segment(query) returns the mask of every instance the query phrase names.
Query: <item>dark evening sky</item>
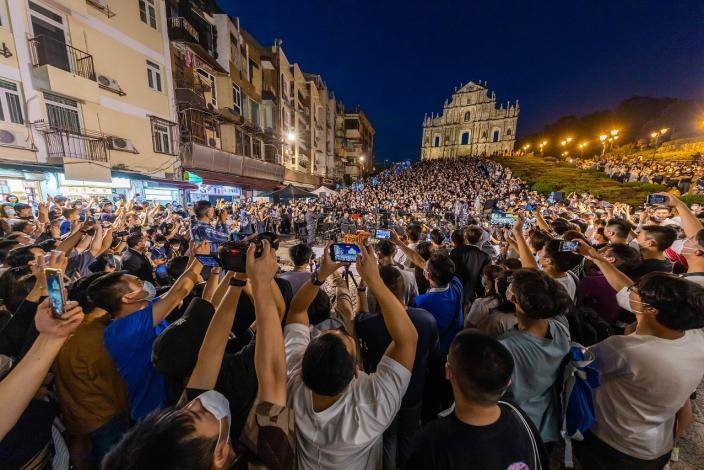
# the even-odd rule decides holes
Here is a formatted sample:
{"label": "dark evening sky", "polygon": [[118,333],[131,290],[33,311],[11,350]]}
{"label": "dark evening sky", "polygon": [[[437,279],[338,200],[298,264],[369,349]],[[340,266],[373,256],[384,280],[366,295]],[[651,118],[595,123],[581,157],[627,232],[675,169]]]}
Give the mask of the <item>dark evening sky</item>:
{"label": "dark evening sky", "polygon": [[281,37],[288,59],[299,63],[303,70],[322,74],[328,86],[350,107],[359,104],[365,109],[377,131],[376,161],[418,157],[423,114],[440,111],[444,101],[461,82],[487,80],[489,88],[496,92],[497,102],[520,99],[521,111],[518,126],[519,136],[542,129],[543,125],[569,113],[579,115],[613,106],[632,95],[695,98],[704,96],[704,0],[661,1],[611,0],[540,1],[358,0],[220,0],[220,5],[231,15],[240,17],[241,25],[264,45],[272,44],[275,37]]}

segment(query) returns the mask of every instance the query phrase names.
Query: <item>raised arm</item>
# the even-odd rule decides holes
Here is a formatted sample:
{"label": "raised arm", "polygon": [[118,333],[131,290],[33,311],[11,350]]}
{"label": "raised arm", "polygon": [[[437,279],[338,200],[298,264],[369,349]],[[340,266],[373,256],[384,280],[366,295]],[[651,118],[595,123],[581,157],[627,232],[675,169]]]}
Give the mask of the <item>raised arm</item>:
{"label": "raised arm", "polygon": [[673,195],[668,193],[660,193],[668,198],[668,205],[676,208],[678,213],[681,218],[683,231],[687,237],[695,237],[700,230],[704,227],[697,217],[690,209],[685,202]]}
{"label": "raised arm", "polygon": [[17,422],[40,387],[56,357],[69,334],[74,331],[83,320],[84,315],[78,303],[74,301],[66,302],[66,311],[61,319],[56,319],[52,313],[48,298],[38,306],[35,321],[39,335],[25,356],[0,383],[0,401],[3,405],[3,411],[0,415],[0,441],[4,438]]}
{"label": "raised arm", "polygon": [[418,339],[418,334],[405,308],[398,299],[384,284],[379,273],[378,263],[372,251],[365,246],[360,246],[361,252],[357,262],[357,270],[362,278],[373,293],[378,302],[385,325],[392,340],[386,351],[385,355],[390,357],[410,371],[412,372]]}
{"label": "raised arm", "polygon": [[535,208],[538,209],[534,211],[535,215],[536,223],[540,229],[546,231],[547,233],[551,233],[552,232],[552,228],[550,226],[545,220],[539,208]]}
{"label": "raised arm", "polygon": [[523,234],[523,219],[519,216],[513,228],[513,233],[517,249],[520,259],[523,268],[539,269],[537,263]]}
{"label": "raised arm", "polygon": [[242,291],[242,287],[228,285],[228,288],[211,321],[200,349],[196,365],[188,381],[187,388],[203,390],[210,390],[214,388],[219,374],[229,335],[236,315],[237,307]]}
{"label": "raised arm", "polygon": [[247,276],[251,284],[257,325],[256,332],[255,359],[255,367],[258,384],[258,392],[257,401],[271,403],[276,405],[285,406],[286,402],[286,364],[284,350],[284,342],[279,313],[272,291],[274,287],[278,290],[277,286],[272,286],[273,279],[278,270],[278,264],[276,258],[276,253],[267,240],[263,240],[263,254],[258,258],[254,257],[255,244],[250,244],[247,255]]}
{"label": "raised arm", "polygon": [[417,266],[423,269],[427,268],[427,261],[423,259],[420,254],[403,243],[398,235],[395,230],[391,230],[391,241],[407,256],[408,260]]}
{"label": "raised arm", "polygon": [[[309,322],[307,310],[320,290],[320,286],[316,286],[309,280],[302,286],[293,298],[287,318],[287,324],[298,323],[308,326]],[[325,248],[321,261],[320,267],[316,274],[318,281],[324,282],[332,273],[344,265],[343,263],[337,263],[333,262],[330,256],[330,243]]]}
{"label": "raised arm", "polygon": [[80,225],[77,224],[76,229],[71,232],[68,237],[59,244],[56,249],[65,253],[70,253],[82,239],[84,237],[86,230],[90,228],[93,223],[91,220],[87,220]]}
{"label": "raised arm", "polygon": [[199,260],[194,258],[190,262],[186,269],[162,298],[154,304],[152,312],[154,325],[156,325],[165,319],[180,303],[192,290],[196,283],[200,278],[200,273],[203,267]]}
{"label": "raised arm", "polygon": [[92,256],[96,257],[100,255],[104,237],[104,232],[103,228],[101,224],[96,224],[96,229],[88,248]]}
{"label": "raised arm", "polygon": [[579,244],[578,253],[594,262],[604,275],[607,281],[613,289],[617,292],[626,287],[631,287],[634,283],[634,281],[612,264],[594,248],[586,242],[579,239],[575,239]]}

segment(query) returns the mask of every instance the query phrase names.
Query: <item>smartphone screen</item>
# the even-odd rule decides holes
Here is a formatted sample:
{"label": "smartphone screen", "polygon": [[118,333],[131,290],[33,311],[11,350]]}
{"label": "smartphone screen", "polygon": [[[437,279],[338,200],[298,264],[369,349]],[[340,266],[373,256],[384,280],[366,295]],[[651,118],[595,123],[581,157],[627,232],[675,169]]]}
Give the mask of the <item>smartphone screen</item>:
{"label": "smartphone screen", "polygon": [[339,262],[352,263],[356,261],[358,256],[361,252],[360,248],[354,244],[341,243],[337,243],[332,245],[332,257],[333,261]]}
{"label": "smartphone screen", "polygon": [[664,195],[655,194],[647,195],[647,199],[646,203],[652,205],[665,204],[668,198]]}
{"label": "smartphone screen", "polygon": [[562,252],[573,252],[577,250],[579,245],[577,241],[561,241],[559,247],[559,251]]}
{"label": "smartphone screen", "polygon": [[62,273],[60,270],[47,268],[44,270],[47,284],[48,296],[50,304],[53,314],[57,317],[61,317],[65,312],[65,306],[63,290],[63,284]]}
{"label": "smartphone screen", "polygon": [[385,239],[390,239],[390,230],[378,229],[377,229],[375,233],[375,238],[380,240]]}
{"label": "smartphone screen", "polygon": [[215,267],[220,266],[220,264],[218,260],[215,256],[211,255],[196,255],[196,258],[200,261],[203,266],[210,267]]}

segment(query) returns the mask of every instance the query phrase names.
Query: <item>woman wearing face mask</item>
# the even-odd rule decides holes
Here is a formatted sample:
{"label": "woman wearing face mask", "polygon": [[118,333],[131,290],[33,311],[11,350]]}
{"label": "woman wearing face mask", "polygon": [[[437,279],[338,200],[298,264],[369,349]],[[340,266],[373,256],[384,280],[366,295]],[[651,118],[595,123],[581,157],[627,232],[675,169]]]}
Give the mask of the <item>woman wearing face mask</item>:
{"label": "woman wearing face mask", "polygon": [[8,203],[0,205],[0,230],[3,236],[11,232],[11,226],[16,216],[16,212],[13,205]]}
{"label": "woman wearing face mask", "polygon": [[676,438],[684,433],[688,419],[691,419],[691,404],[689,399],[703,379],[704,347],[704,288],[694,283],[670,274],[656,272],[648,274],[635,283],[595,250],[583,246],[582,250],[602,271],[617,295],[618,305],[636,315],[635,332],[625,336],[612,336],[590,348],[596,355],[595,367],[602,373],[602,383],[595,393],[596,423],[576,450],[583,468],[620,468],[661,469],[669,460]]}

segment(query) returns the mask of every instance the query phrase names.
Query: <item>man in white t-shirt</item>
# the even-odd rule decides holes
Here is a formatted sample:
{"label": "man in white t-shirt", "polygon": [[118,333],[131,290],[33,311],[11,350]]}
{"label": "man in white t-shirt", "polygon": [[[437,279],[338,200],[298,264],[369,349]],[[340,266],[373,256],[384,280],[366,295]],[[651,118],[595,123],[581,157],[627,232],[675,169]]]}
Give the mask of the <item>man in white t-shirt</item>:
{"label": "man in white t-shirt", "polygon": [[577,449],[582,468],[617,468],[660,469],[667,463],[676,437],[683,433],[683,429],[676,427],[676,417],[690,410],[689,398],[704,378],[704,331],[704,288],[694,283],[670,274],[655,272],[646,275],[636,284],[592,248],[582,245],[582,252],[595,262],[617,294],[619,305],[635,314],[637,321],[635,333],[624,336],[613,336],[591,347],[596,356],[595,365],[602,373],[602,385],[594,391],[596,422]]}
{"label": "man in white t-shirt", "polygon": [[293,300],[284,330],[287,367],[287,385],[289,406],[295,411],[297,458],[299,468],[361,470],[382,468],[382,435],[397,413],[410,380],[418,338],[418,334],[403,305],[383,283],[376,259],[371,251],[362,245],[356,268],[358,272],[378,301],[383,318],[392,340],[374,374],[366,374],[356,369],[356,349],[354,340],[348,333],[330,329],[311,341],[308,322],[307,309],[317,294],[320,284],[343,264],[331,261],[328,246],[324,252],[319,269],[301,289]]}

